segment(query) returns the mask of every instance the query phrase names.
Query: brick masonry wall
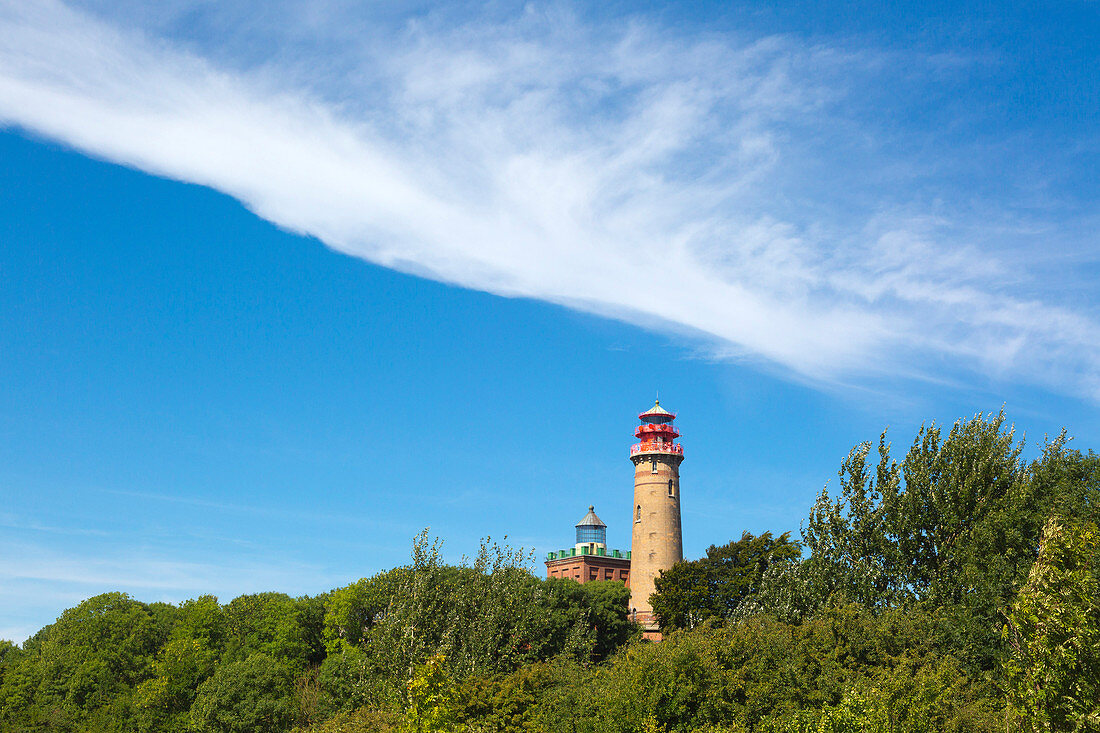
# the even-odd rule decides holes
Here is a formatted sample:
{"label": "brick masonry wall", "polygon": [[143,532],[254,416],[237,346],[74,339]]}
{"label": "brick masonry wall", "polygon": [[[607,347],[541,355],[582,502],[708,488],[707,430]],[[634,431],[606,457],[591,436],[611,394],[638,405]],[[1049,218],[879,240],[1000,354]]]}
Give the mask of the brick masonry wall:
{"label": "brick masonry wall", "polygon": [[580,583],[591,582],[597,580],[614,580],[622,582],[630,588],[631,561],[624,558],[617,558],[593,555],[580,555],[576,556],[544,561],[547,568],[547,578],[571,578]]}
{"label": "brick masonry wall", "polygon": [[682,542],[679,477],[678,468],[683,456],[671,454],[643,454],[631,457],[635,464],[634,518],[632,537],[631,568],[631,609],[637,612],[639,618],[650,619],[652,612],[649,600],[654,591],[654,580],[663,569],[667,569],[682,559]]}

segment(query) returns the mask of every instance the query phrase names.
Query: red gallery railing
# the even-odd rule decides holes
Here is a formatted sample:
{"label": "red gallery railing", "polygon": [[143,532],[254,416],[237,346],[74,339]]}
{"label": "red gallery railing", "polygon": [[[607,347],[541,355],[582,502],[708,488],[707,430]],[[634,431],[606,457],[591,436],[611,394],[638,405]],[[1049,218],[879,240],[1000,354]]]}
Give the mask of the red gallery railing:
{"label": "red gallery railing", "polygon": [[635,435],[640,438],[642,433],[652,433],[670,435],[677,437],[680,435],[677,429],[671,424],[644,424],[639,426],[636,430]]}
{"label": "red gallery railing", "polygon": [[645,452],[657,452],[670,453],[679,455],[683,455],[683,447],[681,444],[671,443],[643,442],[631,446],[630,453],[631,456]]}

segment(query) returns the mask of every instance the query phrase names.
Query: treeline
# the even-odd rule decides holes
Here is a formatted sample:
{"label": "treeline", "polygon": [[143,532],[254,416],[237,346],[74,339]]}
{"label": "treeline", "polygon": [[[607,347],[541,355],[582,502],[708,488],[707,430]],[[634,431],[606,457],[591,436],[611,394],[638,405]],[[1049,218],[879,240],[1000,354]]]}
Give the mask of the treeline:
{"label": "treeline", "polygon": [[595,665],[637,633],[626,617],[627,591],[620,583],[605,582],[582,585],[567,580],[538,580],[525,569],[532,559],[502,546],[485,544],[469,567],[446,566],[424,532],[415,540],[412,565],[381,573],[320,596],[296,598],[277,593],[240,596],[224,606],[209,595],[180,604],[142,603],[118,592],[100,595],[81,603],[18,647],[6,642],[0,653],[0,726],[3,730],[122,731],[282,731],[330,719],[338,713],[364,709],[382,726],[410,703],[409,676],[426,662],[444,661],[447,680],[489,680],[547,659],[568,660],[577,665]]}
{"label": "treeline", "polygon": [[414,543],[412,563],[316,597],[293,598],[273,593],[238,597],[224,606],[209,595],[177,605],[145,604],[118,593],[97,596],[68,611],[19,647],[0,642],[0,729],[7,731],[300,731],[342,733],[376,731],[719,732],[1100,730],[1100,457],[1071,450],[1063,435],[1044,444],[1040,458],[1025,462],[1011,429],[1001,415],[960,421],[946,434],[934,426],[921,430],[903,458],[895,463],[887,440],[855,447],[843,463],[835,491],[822,491],[797,540],[768,533],[709,548],[704,559],[679,564],[661,576],[653,603],[666,633],[662,644],[645,643],[627,616],[628,591],[619,583],[537,579],[529,573],[530,556],[486,543],[472,562],[459,567],[444,564],[424,533]]}

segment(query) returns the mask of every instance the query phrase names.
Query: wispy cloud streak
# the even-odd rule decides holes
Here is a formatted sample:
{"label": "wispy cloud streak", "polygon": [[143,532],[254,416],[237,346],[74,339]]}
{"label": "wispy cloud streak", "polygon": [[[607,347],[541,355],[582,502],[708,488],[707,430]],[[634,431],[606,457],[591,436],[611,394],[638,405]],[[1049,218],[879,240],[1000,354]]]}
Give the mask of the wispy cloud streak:
{"label": "wispy cloud streak", "polygon": [[[947,207],[926,205],[903,192],[905,180],[928,175],[929,162],[891,158],[874,139],[877,129],[841,112],[855,83],[873,83],[884,58],[866,51],[805,45],[788,38],[670,37],[641,21],[624,21],[610,30],[593,28],[562,9],[528,10],[506,21],[472,21],[451,29],[427,19],[408,23],[394,38],[354,49],[343,38],[332,55],[235,60],[119,27],[57,3],[0,2],[0,118],[105,159],[223,191],[283,228],[317,237],[335,249],[385,266],[501,295],[531,297],[702,339],[720,356],[765,359],[809,378],[830,381],[899,374],[920,378],[941,367],[1031,380],[1100,397],[1100,333],[1095,314],[1034,292],[1025,299],[1013,291],[1021,272],[1010,264],[1036,235],[996,206],[1005,249],[969,232],[976,222]],[[842,139],[847,155],[866,139],[865,158],[808,185],[824,166],[843,163],[832,146]],[[322,36],[339,24],[315,17],[311,29]],[[872,178],[856,191],[843,190],[860,176]],[[942,74],[943,58],[927,63]]]}

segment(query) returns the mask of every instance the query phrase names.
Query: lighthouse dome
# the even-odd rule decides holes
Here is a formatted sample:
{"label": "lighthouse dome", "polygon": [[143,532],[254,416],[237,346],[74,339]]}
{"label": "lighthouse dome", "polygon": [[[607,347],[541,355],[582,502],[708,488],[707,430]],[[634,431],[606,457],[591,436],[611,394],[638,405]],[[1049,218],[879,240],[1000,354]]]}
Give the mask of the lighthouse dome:
{"label": "lighthouse dome", "polygon": [[608,526],[594,513],[594,506],[590,505],[588,513],[574,526],[579,527],[604,527]]}
{"label": "lighthouse dome", "polygon": [[656,424],[670,422],[675,419],[675,414],[671,413],[660,406],[658,399],[653,407],[639,415],[639,419],[643,422]]}

